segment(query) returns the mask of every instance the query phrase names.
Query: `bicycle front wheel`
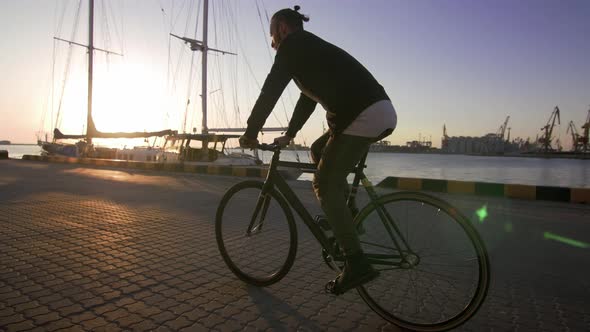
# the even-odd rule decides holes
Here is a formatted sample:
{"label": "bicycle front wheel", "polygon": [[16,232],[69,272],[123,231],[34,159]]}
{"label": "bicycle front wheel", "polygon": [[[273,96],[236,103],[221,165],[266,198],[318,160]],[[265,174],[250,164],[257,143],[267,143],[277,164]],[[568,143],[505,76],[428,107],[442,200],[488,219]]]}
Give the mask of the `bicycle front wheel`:
{"label": "bicycle front wheel", "polygon": [[250,284],[258,286],[267,286],[276,282],[283,278],[292,266],[296,255],[297,243],[297,233],[292,213],[284,198],[274,189],[266,195],[262,195],[263,182],[257,181],[246,181],[237,184],[228,190],[222,198],[217,211],[215,228],[217,244],[222,257],[229,268],[240,279]]}
{"label": "bicycle front wheel", "polygon": [[374,281],[358,289],[361,296],[373,310],[387,320],[403,328],[420,331],[439,331],[455,328],[465,322],[474,315],[484,301],[490,282],[490,267],[485,247],[479,235],[468,219],[447,203],[435,197],[421,193],[405,192],[397,192],[380,197],[377,204],[370,204],[361,211],[355,220],[363,249],[376,270],[380,270],[380,276]]}

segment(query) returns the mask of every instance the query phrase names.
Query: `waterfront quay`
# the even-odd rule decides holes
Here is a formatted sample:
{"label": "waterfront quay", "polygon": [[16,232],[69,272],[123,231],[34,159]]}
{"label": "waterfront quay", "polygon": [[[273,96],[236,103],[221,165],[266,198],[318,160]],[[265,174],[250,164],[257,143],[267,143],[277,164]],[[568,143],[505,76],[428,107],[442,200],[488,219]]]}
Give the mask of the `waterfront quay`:
{"label": "waterfront quay", "polygon": [[[264,288],[248,286],[236,278],[225,265],[217,249],[214,231],[214,218],[218,203],[225,190],[245,177],[212,175],[0,159],[0,331],[104,330],[169,331],[299,330],[304,331],[399,331],[370,310],[354,291],[338,297],[324,294],[324,284],[335,275],[322,261],[319,245],[298,221],[299,241],[297,259],[289,274],[277,284]],[[434,192],[471,218],[487,245],[492,267],[492,283],[484,306],[460,331],[590,331],[590,205],[565,202],[530,200]],[[320,211],[308,181],[289,181],[311,212]]]}

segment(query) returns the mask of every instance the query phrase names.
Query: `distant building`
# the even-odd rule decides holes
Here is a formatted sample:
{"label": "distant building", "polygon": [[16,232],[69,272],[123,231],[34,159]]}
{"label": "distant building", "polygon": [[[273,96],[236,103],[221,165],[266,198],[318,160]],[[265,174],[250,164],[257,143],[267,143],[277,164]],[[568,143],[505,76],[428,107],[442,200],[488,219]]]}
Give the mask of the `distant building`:
{"label": "distant building", "polygon": [[431,141],[408,141],[405,146],[395,145],[391,145],[390,141],[378,141],[380,142],[373,143],[370,147],[370,152],[391,152],[414,153],[429,153],[436,152],[439,150],[437,148],[433,148]]}
{"label": "distant building", "polygon": [[508,142],[501,138],[499,135],[491,133],[481,137],[467,137],[463,136],[455,137],[448,137],[450,136],[443,137],[441,147],[442,152],[446,153],[463,154],[501,154],[518,150],[518,146],[513,143]]}
{"label": "distant building", "polygon": [[11,143],[10,141],[6,140],[0,140],[0,145],[10,145]]}

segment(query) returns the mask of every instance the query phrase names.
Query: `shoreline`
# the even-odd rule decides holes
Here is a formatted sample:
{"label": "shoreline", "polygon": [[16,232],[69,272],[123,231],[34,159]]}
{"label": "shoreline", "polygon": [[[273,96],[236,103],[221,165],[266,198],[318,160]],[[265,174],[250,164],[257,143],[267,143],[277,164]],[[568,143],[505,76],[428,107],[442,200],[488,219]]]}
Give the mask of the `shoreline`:
{"label": "shoreline", "polygon": [[[383,154],[414,154],[429,155],[433,154],[438,155],[453,155],[464,156],[487,157],[514,157],[535,158],[552,159],[556,158],[567,159],[571,159],[590,160],[590,152],[584,153],[575,153],[570,151],[560,152],[550,152],[546,153],[542,152],[504,153],[493,154],[461,153],[447,153],[439,150],[437,151],[369,151],[370,153]],[[12,144],[0,145],[1,146],[38,146],[34,143],[10,143]],[[308,149],[299,149],[297,150],[285,149],[285,151],[308,152]]]}
{"label": "shoreline", "polygon": [[484,154],[452,153],[447,153],[439,151],[430,151],[432,152],[418,151],[414,152],[410,151],[370,151],[370,153],[387,154],[409,154],[432,155],[442,155],[449,156],[453,155],[460,156],[489,157],[513,157],[536,158],[553,159],[557,158],[566,159],[573,159],[590,160],[590,152],[588,153],[559,152],[543,153],[530,152],[526,153],[516,153],[494,154]]}

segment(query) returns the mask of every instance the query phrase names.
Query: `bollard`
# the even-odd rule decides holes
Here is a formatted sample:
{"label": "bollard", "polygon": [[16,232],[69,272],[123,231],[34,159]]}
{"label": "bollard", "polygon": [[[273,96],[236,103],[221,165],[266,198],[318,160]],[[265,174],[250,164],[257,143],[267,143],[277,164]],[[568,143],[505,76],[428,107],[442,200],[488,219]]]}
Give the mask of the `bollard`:
{"label": "bollard", "polygon": [[8,155],[8,151],[6,150],[0,150],[0,159],[9,159]]}

